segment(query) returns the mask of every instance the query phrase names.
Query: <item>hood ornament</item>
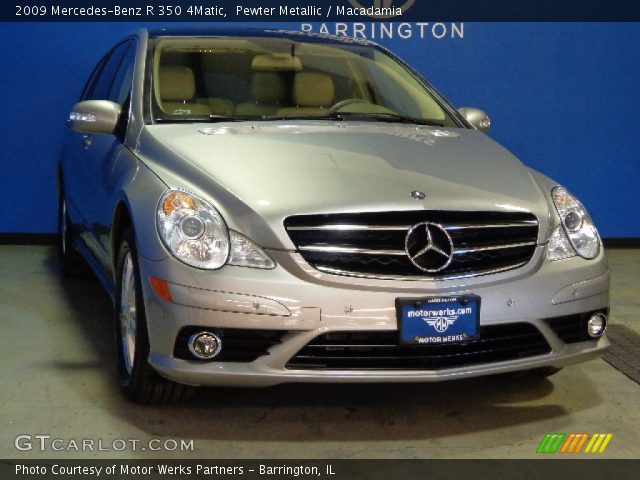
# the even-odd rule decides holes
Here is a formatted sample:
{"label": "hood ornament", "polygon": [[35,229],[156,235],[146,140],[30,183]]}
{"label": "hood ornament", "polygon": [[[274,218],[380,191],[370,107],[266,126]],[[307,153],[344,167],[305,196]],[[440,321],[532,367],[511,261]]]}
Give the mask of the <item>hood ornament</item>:
{"label": "hood ornament", "polygon": [[411,197],[418,200],[422,200],[426,199],[427,195],[425,193],[420,191],[415,190],[410,193],[410,195]]}

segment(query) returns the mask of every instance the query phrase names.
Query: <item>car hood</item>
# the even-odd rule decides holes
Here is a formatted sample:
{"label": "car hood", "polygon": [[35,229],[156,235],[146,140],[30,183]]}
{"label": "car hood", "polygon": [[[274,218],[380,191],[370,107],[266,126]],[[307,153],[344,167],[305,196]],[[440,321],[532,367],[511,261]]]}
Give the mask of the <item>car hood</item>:
{"label": "car hood", "polygon": [[[548,211],[547,199],[530,172],[519,160],[484,134],[474,130],[360,122],[301,121],[210,124],[176,124],[146,126],[139,141],[140,154],[170,187],[191,189],[206,195],[221,211],[231,227],[251,236],[264,247],[293,248],[283,228],[283,220],[290,215],[368,211],[437,210],[525,211],[534,213],[540,221],[540,240],[546,234]],[[427,199],[417,200],[409,194],[413,191],[425,192]]]}

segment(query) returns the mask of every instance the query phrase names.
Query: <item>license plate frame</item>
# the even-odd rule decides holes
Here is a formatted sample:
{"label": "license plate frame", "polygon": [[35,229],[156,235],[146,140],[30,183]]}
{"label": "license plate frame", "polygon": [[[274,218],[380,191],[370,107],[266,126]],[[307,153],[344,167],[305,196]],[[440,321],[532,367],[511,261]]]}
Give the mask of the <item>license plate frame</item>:
{"label": "license plate frame", "polygon": [[463,295],[439,296],[429,296],[413,298],[399,298],[395,300],[399,343],[403,345],[451,345],[468,343],[480,339],[480,315],[481,299],[478,295],[467,294]]}

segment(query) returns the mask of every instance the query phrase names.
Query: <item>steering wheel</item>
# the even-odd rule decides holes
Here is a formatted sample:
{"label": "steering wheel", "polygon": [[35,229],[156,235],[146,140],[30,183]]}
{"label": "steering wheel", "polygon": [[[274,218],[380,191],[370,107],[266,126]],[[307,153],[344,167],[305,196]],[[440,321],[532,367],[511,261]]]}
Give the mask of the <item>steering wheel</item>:
{"label": "steering wheel", "polygon": [[361,98],[354,98],[356,97],[352,98],[345,99],[337,103],[331,107],[328,111],[328,113],[334,113],[349,105],[361,103],[371,103],[365,99]]}

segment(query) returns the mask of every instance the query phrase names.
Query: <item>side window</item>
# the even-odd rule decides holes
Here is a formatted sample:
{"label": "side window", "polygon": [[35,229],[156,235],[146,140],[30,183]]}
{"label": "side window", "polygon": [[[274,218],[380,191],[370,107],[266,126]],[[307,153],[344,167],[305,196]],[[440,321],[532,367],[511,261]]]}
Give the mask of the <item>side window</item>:
{"label": "side window", "polygon": [[108,100],[110,88],[119,67],[122,61],[130,42],[128,41],[117,45],[111,52],[104,62],[102,67],[97,77],[97,80],[94,87],[88,96],[89,99],[96,100]]}
{"label": "side window", "polygon": [[122,106],[129,96],[131,89],[136,50],[136,46],[135,42],[129,42],[129,47],[126,52],[115,75],[109,92],[108,99]]}

